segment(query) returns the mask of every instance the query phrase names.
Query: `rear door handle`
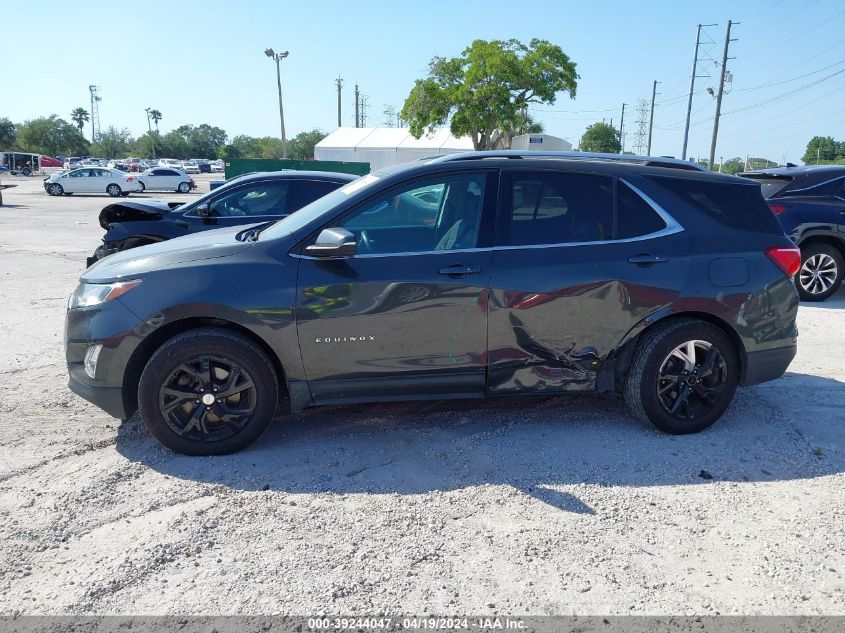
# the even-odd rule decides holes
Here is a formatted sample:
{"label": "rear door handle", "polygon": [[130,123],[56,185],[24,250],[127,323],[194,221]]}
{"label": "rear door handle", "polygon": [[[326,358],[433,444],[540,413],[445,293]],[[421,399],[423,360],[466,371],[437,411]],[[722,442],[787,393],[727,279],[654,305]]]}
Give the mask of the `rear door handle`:
{"label": "rear door handle", "polygon": [[633,257],[628,258],[627,262],[641,266],[649,266],[658,263],[663,263],[668,261],[668,258],[663,256],[644,253]]}
{"label": "rear door handle", "polygon": [[439,273],[450,277],[457,278],[472,274],[478,274],[482,272],[482,268],[478,267],[469,266],[461,264],[454,264],[444,268],[440,269]]}

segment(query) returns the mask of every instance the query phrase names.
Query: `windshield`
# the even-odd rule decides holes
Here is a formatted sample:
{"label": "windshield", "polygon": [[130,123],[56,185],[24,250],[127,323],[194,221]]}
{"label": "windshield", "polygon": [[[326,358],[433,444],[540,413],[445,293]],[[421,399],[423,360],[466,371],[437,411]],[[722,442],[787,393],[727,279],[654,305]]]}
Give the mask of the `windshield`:
{"label": "windshield", "polygon": [[264,235],[269,239],[280,237],[294,233],[348,199],[352,195],[375,184],[381,179],[373,174],[369,174],[347,184],[307,205],[294,213],[278,221],[264,231]]}

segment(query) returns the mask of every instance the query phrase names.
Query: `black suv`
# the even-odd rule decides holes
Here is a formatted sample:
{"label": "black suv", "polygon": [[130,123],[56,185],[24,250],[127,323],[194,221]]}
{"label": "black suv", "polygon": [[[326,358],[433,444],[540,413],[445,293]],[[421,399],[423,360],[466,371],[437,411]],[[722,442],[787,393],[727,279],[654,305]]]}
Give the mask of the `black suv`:
{"label": "black suv", "polygon": [[809,166],[805,167],[778,168],[742,173],[744,177],[760,182],[764,196],[786,232],[801,249],[802,261],[797,287],[801,298],[808,301],[823,301],[837,292],[845,274],[845,171],[845,166]]}
{"label": "black suv", "polygon": [[796,353],[798,296],[793,281],[801,256],[764,202],[758,185],[744,179],[690,170],[687,163],[633,157],[612,161],[581,154],[524,155],[514,151],[452,155],[381,171],[354,181],[276,223],[216,230],[116,254],[89,268],[68,303],[66,350],[71,389],[118,418],[126,418],[139,408],[151,433],[172,450],[190,454],[219,454],[238,450],[258,438],[276,412],[334,403],[590,391],[623,393],[633,413],[669,433],[691,433],[709,427],[725,412],[737,387],[780,378]]}
{"label": "black suv", "polygon": [[205,230],[280,219],[332,191],[356,179],[353,175],[329,172],[284,171],[255,173],[232,180],[189,203],[170,203],[154,200],[126,200],[105,206],[99,216],[99,223],[106,231],[102,244],[87,261],[88,266],[105,256],[130,248],[162,241]]}

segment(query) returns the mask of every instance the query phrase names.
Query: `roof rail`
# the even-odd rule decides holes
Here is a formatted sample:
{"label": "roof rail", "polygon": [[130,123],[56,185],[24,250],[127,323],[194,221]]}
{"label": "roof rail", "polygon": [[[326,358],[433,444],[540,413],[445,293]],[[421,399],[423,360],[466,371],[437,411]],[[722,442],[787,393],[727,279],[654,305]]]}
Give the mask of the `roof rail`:
{"label": "roof rail", "polygon": [[575,160],[587,160],[638,163],[647,166],[652,166],[701,171],[707,171],[707,169],[693,162],[667,157],[660,157],[592,152],[569,151],[505,150],[493,150],[491,151],[478,151],[455,153],[433,158],[439,162],[500,158],[513,159],[538,158],[551,158]]}

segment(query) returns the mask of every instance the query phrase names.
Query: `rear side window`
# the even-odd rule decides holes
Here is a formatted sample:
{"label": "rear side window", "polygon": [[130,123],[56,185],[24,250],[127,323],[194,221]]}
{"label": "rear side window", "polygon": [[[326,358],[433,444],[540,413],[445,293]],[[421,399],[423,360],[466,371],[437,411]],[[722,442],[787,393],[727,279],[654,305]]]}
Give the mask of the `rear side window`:
{"label": "rear side window", "polygon": [[709,218],[725,226],[744,231],[772,234],[779,234],[783,231],[778,221],[764,201],[759,186],[657,176],[649,178]]}
{"label": "rear side window", "polygon": [[610,177],[582,174],[546,172],[513,172],[511,176],[511,185],[504,190],[511,195],[505,207],[510,209],[510,221],[505,223],[509,234],[500,236],[498,244],[517,246],[592,242],[612,239],[613,221],[613,181]]}
{"label": "rear side window", "polygon": [[623,182],[618,182],[617,239],[625,239],[649,235],[665,229],[667,225],[652,207],[639,195]]}

